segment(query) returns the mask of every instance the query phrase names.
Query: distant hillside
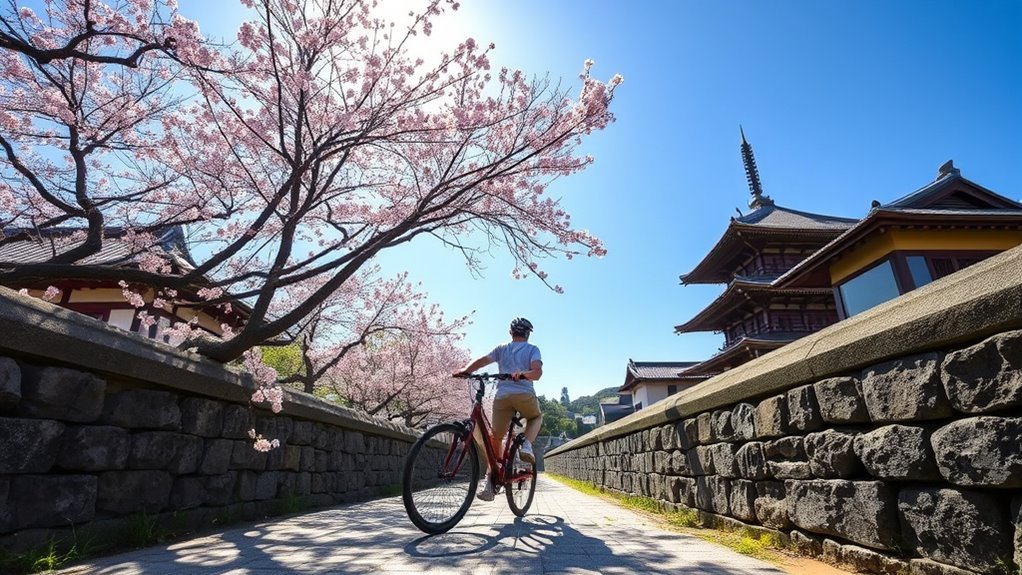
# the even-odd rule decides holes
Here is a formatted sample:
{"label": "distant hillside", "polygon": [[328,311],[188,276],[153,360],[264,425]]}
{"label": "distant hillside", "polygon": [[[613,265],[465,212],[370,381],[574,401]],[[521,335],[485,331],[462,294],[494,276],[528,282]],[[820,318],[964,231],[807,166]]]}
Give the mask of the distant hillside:
{"label": "distant hillside", "polygon": [[596,415],[599,411],[599,404],[606,400],[613,399],[615,404],[617,401],[617,387],[609,387],[599,391],[595,394],[590,396],[582,396],[570,402],[569,407],[569,411],[583,415]]}

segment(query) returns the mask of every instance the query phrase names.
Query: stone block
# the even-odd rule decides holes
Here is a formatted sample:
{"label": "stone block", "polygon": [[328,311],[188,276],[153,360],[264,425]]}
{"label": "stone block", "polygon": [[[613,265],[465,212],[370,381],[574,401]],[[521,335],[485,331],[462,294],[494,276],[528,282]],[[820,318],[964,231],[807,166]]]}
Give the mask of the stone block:
{"label": "stone block", "polygon": [[1022,492],[1013,498],[1010,509],[1010,515],[1014,528],[1014,561],[1016,566],[1022,570]]}
{"label": "stone block", "polygon": [[697,426],[697,437],[699,445],[706,445],[717,441],[712,422],[712,414],[708,412],[699,414],[696,418]]}
{"label": "stone block", "polygon": [[690,508],[695,506],[696,482],[695,478],[687,477],[675,477],[669,479],[675,502]]}
{"label": "stone block", "polygon": [[977,575],[976,571],[962,569],[926,559],[911,559],[909,562],[909,575]]}
{"label": "stone block", "polygon": [[676,450],[670,454],[668,473],[674,475],[693,475],[692,470],[689,466],[688,459],[684,451]]}
{"label": "stone block", "polygon": [[[230,468],[238,470],[250,470],[261,471],[266,468],[267,457],[267,453],[256,451],[251,440],[246,441],[242,440],[234,441],[231,459]],[[326,471],[325,460],[322,471]]]}
{"label": "stone block", "polygon": [[256,492],[258,480],[260,474],[253,471],[246,470],[237,472],[237,499],[245,502],[256,500]]}
{"label": "stone block", "polygon": [[766,438],[782,436],[789,432],[789,418],[786,395],[779,395],[761,401],[756,407],[753,414],[753,424],[757,438]]}
{"label": "stone block", "polygon": [[874,549],[893,550],[900,544],[900,534],[898,528],[898,504],[895,490],[881,482],[815,479],[817,480],[785,480],[786,501],[789,516],[793,524],[806,531],[839,537]]}
{"label": "stone block", "polygon": [[730,481],[729,507],[731,516],[747,522],[755,521],[756,517],[755,510],[756,490],[755,485],[752,481],[737,479]]}
{"label": "stone block", "polygon": [[[646,450],[657,451],[664,449],[663,438],[659,427],[645,430],[643,434]],[[377,452],[375,445],[378,439],[370,436],[366,438],[367,442],[367,450],[371,453]]]}
{"label": "stone block", "polygon": [[786,397],[790,429],[803,432],[813,431],[822,427],[823,421],[815,393],[815,388],[811,385],[805,385],[788,391]]}
{"label": "stone block", "polygon": [[930,420],[948,417],[952,414],[951,404],[946,395],[941,379],[940,364],[943,358],[938,353],[926,353],[875,365],[863,371],[861,382],[863,394],[870,417],[875,422],[881,423]]}
{"label": "stone block", "polygon": [[864,573],[873,573],[887,575],[904,575],[909,569],[907,562],[892,558],[879,552],[854,545],[837,545],[836,556],[838,564],[850,566],[857,572]]}
{"label": "stone block", "polygon": [[249,433],[254,428],[254,417],[252,416],[251,409],[245,406],[233,404],[225,404],[222,409],[223,426],[222,433],[222,437],[233,439],[250,439]]}
{"label": "stone block", "polygon": [[169,503],[172,510],[180,510],[191,509],[202,505],[205,491],[207,478],[199,476],[182,476],[174,479]]}
{"label": "stone block", "polygon": [[925,558],[990,575],[1001,573],[998,563],[1012,557],[1012,538],[1004,505],[994,496],[983,492],[970,490],[904,488],[899,495],[899,510],[902,521],[904,542],[906,546]]}
{"label": "stone block", "polygon": [[794,479],[808,479],[814,477],[809,462],[783,462],[767,461],[768,476],[779,480]]}
{"label": "stone block", "polygon": [[[365,443],[363,434],[358,432],[344,432],[343,437],[344,451],[354,454],[363,453],[365,452]],[[339,431],[335,432],[340,435]]]}
{"label": "stone block", "polygon": [[728,478],[738,478],[739,472],[735,456],[736,448],[735,444],[722,442],[714,444],[709,447],[713,463],[713,468],[716,474]]}
{"label": "stone block", "polygon": [[107,397],[103,411],[103,421],[107,424],[134,429],[150,429],[176,431],[181,430],[181,411],[178,405],[178,397],[175,393],[145,389],[131,389],[111,394]]}
{"label": "stone block", "polygon": [[199,467],[199,473],[205,475],[220,475],[225,474],[229,471],[234,447],[234,440],[228,439],[206,439],[204,442],[204,448],[202,458]]}
{"label": "stone block", "polygon": [[790,525],[785,498],[784,483],[775,481],[760,481],[755,483],[756,494],[753,505],[756,518],[761,524],[767,527],[780,530],[786,530]]}
{"label": "stone block", "polygon": [[104,409],[105,381],[91,374],[75,370],[55,367],[44,367],[26,370],[22,373],[21,398],[17,410],[19,414],[27,417],[56,419],[66,422],[89,423],[97,420]]}
{"label": "stone block", "polygon": [[293,433],[291,440],[291,444],[301,446],[310,445],[312,441],[313,427],[312,422],[306,421],[295,421]]}
{"label": "stone block", "polygon": [[283,443],[289,442],[293,433],[294,423],[290,417],[280,415],[256,416],[255,430],[269,440],[276,439]]}
{"label": "stone block", "polygon": [[203,505],[210,506],[223,506],[234,501],[235,486],[237,478],[237,472],[231,472],[222,474],[205,477],[204,483],[203,500]]}
{"label": "stone block", "polygon": [[37,473],[47,473],[57,460],[60,448],[60,440],[66,426],[59,421],[0,417],[0,436],[3,442],[3,447],[0,451],[0,474]]}
{"label": "stone block", "polygon": [[779,461],[807,461],[807,457],[804,446],[804,441],[803,437],[797,436],[791,436],[763,443],[764,454],[768,460]]}
{"label": "stone block", "polygon": [[941,479],[931,445],[931,431],[925,428],[895,424],[882,427],[868,433],[857,436],[854,443],[855,452],[869,474],[878,479],[895,480],[932,481]]}
{"label": "stone block", "polygon": [[822,555],[823,549],[823,538],[817,535],[800,531],[796,529],[791,531],[789,535],[792,545],[800,554],[811,556],[818,556]]}
{"label": "stone block", "polygon": [[[6,533],[12,531],[14,527],[15,518],[14,513],[14,507],[8,503],[10,490],[11,478],[0,476],[0,534]],[[0,549],[4,548],[3,538],[0,536]]]}
{"label": "stone block", "polygon": [[255,499],[260,501],[274,498],[277,493],[277,489],[280,478],[280,473],[275,471],[266,471],[268,472],[259,473],[256,480],[255,495]]}
{"label": "stone block", "polygon": [[713,475],[709,476],[696,477],[696,485],[695,506],[706,511],[722,515],[728,515],[730,511],[728,498],[730,494],[730,480]]}
{"label": "stone block", "polygon": [[679,422],[676,426],[676,430],[678,437],[680,449],[687,450],[699,445],[698,430],[698,423],[696,418],[690,418]]}
{"label": "stone block", "polygon": [[870,422],[869,415],[863,395],[860,381],[854,377],[845,376],[826,379],[814,384],[814,388],[821,415],[824,421],[837,424],[858,423]]}
{"label": "stone block", "polygon": [[768,477],[767,460],[761,442],[750,442],[741,446],[737,451],[735,455],[736,463],[738,467],[739,476],[745,479],[754,480],[761,480]]}
{"label": "stone block", "polygon": [[995,335],[974,346],[948,354],[944,359],[941,369],[942,381],[946,393],[955,410],[968,413],[982,413],[1022,405],[1022,330]]}
{"label": "stone block", "polygon": [[804,441],[806,453],[814,476],[820,478],[835,478],[852,477],[862,470],[862,466],[854,450],[854,443],[855,433],[830,429],[820,432],[812,433],[806,436]]}
{"label": "stone block", "polygon": [[688,459],[689,466],[692,470],[694,475],[711,475],[715,473],[714,462],[712,456],[711,446],[707,445],[701,445],[686,452]]}
{"label": "stone block", "polygon": [[129,433],[120,427],[108,426],[73,426],[67,428],[63,436],[57,464],[63,469],[79,471],[101,471],[123,469],[127,462],[130,450],[131,440]]}
{"label": "stone block", "polygon": [[99,475],[96,505],[97,511],[117,514],[154,513],[167,509],[174,479],[166,471],[150,470],[125,470],[123,471],[108,471]]}
{"label": "stone block", "polygon": [[0,357],[0,407],[4,406],[17,404],[21,399],[22,395],[21,390],[21,370],[17,363],[12,359],[4,357]]}
{"label": "stone block", "polygon": [[678,438],[675,432],[675,425],[665,425],[660,427],[660,432],[662,449],[667,450],[673,450],[678,448]]}
{"label": "stone block", "polygon": [[182,398],[180,407],[181,411],[182,432],[190,434],[210,438],[220,437],[223,430],[223,404],[214,400],[191,397]]}
{"label": "stone block", "polygon": [[1022,418],[1007,418],[988,416],[981,416],[956,421],[940,428],[933,433],[931,442],[941,475],[951,483],[968,486],[985,486],[1009,488],[1022,487]]}
{"label": "stone block", "polygon": [[756,438],[754,418],[755,407],[747,403],[739,403],[731,410],[731,422],[734,432],[733,436],[735,441],[742,442],[749,441]]}
{"label": "stone block", "polygon": [[165,469],[176,475],[186,474],[195,472],[199,468],[203,458],[203,440],[196,436],[178,433],[158,431],[136,433],[132,437],[131,448],[127,466],[132,469]]}
{"label": "stone block", "polygon": [[717,410],[712,413],[711,418],[711,423],[713,434],[718,442],[734,441],[734,430],[731,418],[732,412],[729,410]]}
{"label": "stone block", "polygon": [[10,492],[7,500],[16,502],[13,512],[13,529],[22,529],[48,527],[65,527],[72,523],[79,523],[91,520],[95,515],[97,496],[97,478],[91,475],[17,475],[10,480]]}

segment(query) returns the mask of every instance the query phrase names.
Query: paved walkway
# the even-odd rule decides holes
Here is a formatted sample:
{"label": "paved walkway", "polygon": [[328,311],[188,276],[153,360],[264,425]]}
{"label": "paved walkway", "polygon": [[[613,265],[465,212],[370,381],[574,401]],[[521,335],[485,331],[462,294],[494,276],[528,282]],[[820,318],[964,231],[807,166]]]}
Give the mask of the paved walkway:
{"label": "paved walkway", "polygon": [[156,547],[104,558],[62,572],[68,575],[85,573],[107,575],[259,575],[275,573],[342,574],[566,574],[579,575],[602,574],[628,575],[642,573],[700,575],[783,575],[783,570],[702,540],[659,529],[648,518],[595,497],[585,495],[541,476],[533,506],[526,518],[515,518],[502,496],[489,503],[476,500],[461,524],[449,533],[427,538],[408,521],[399,497],[355,504],[240,528],[163,547]]}

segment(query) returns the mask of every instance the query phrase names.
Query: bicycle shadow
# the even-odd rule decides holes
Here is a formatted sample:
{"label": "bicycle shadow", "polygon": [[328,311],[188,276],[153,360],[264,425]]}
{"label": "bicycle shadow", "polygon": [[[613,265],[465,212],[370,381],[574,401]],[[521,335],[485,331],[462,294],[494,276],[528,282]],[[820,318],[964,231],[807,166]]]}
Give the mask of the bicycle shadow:
{"label": "bicycle shadow", "polygon": [[405,545],[404,552],[411,557],[443,562],[457,558],[472,560],[472,556],[485,557],[485,562],[498,572],[502,572],[501,566],[512,568],[510,572],[544,572],[546,568],[568,568],[591,565],[594,559],[614,562],[615,554],[603,540],[583,534],[572,526],[562,517],[554,515],[530,514],[523,518],[516,517],[513,522],[505,524],[498,529],[495,525],[487,532],[459,530],[437,535],[421,537]]}

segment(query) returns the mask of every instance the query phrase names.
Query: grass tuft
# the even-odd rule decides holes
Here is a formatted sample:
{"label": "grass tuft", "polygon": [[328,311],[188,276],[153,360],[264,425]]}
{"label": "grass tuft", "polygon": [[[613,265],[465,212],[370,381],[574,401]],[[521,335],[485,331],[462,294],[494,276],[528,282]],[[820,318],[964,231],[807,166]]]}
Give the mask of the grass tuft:
{"label": "grass tuft", "polygon": [[771,533],[763,533],[745,529],[734,531],[704,528],[698,511],[690,508],[670,509],[656,500],[648,497],[621,494],[609,491],[600,486],[556,474],[548,473],[544,475],[586,494],[610,499],[624,507],[654,515],[664,520],[667,525],[678,531],[697,536],[705,540],[726,546],[740,553],[777,564],[784,563],[779,551],[787,551],[776,535]]}

